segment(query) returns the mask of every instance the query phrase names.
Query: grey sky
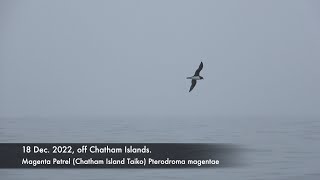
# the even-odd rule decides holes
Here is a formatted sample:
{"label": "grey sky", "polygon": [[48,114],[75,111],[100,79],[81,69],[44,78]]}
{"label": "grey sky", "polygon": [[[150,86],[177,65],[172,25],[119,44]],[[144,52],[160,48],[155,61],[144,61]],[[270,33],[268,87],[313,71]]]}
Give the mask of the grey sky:
{"label": "grey sky", "polygon": [[[320,117],[320,20],[320,4],[315,1],[272,0],[258,1],[253,0],[233,1],[168,1],[44,1],[36,0],[24,1],[0,1],[0,117],[40,116],[113,116],[123,115],[172,116],[247,116],[302,116]],[[190,82],[186,77],[192,75],[202,59],[205,67],[201,73],[205,80],[199,82],[192,92],[188,93]]]}

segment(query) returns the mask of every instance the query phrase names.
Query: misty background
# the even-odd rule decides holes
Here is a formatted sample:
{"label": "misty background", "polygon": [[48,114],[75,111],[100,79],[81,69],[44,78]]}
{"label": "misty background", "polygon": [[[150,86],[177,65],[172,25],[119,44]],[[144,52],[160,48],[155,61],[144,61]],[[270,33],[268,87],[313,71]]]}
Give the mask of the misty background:
{"label": "misty background", "polygon": [[[0,116],[5,117],[37,116],[41,117],[62,116],[130,116],[134,115],[165,116],[260,116],[319,117],[320,113],[320,73],[319,69],[320,65],[320,4],[316,1],[256,1],[252,0],[234,1],[100,1],[16,1],[2,0],[0,6]],[[201,73],[205,80],[199,82],[192,92],[188,93],[191,82],[185,77],[193,75],[202,60],[205,65]]]}
{"label": "misty background", "polygon": [[[264,179],[269,180],[319,180],[320,138],[320,70],[320,2],[315,0],[228,0],[206,1],[168,0],[158,1],[136,0],[132,1],[120,0],[66,0],[49,1],[31,0],[0,0],[0,142],[51,143],[100,142],[104,143],[139,142],[159,143],[227,143],[238,144],[251,150],[244,158],[249,166],[236,168],[199,169],[141,170],[137,169],[71,170],[44,169],[40,170],[0,169],[0,179],[9,180],[60,179],[131,179],[135,180],[146,179],[227,179],[250,180]],[[195,88],[189,93],[191,82],[185,78],[193,75],[202,60],[204,65],[201,75],[205,79],[198,82]]]}

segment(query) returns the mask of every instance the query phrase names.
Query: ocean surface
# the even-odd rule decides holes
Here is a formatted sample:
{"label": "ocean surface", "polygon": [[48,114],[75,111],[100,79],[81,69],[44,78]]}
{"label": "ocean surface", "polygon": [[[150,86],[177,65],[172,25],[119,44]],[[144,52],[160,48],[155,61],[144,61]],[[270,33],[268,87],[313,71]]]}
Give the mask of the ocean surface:
{"label": "ocean surface", "polygon": [[241,180],[299,180],[303,179],[312,180],[320,180],[320,120],[307,118],[296,119],[283,118],[178,118],[151,118],[143,117],[139,118],[0,118],[0,142],[43,143],[86,143],[125,143],[146,142],[155,143],[159,142],[180,143],[231,143],[241,145],[251,150],[245,153],[247,166],[228,168],[196,169],[0,169],[0,180],[37,180],[76,179],[87,180],[110,179],[114,180],[121,179],[139,180],[144,179],[160,180],[167,179],[185,179],[190,180],[199,179],[204,180],[208,179],[228,180],[232,179]]}

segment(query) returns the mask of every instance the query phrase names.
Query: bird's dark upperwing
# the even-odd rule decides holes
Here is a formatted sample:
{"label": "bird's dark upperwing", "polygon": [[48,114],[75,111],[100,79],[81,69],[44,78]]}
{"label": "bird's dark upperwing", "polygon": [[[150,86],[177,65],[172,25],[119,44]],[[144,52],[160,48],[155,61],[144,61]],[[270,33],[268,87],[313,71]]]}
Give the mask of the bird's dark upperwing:
{"label": "bird's dark upperwing", "polygon": [[189,91],[190,93],[195,86],[197,81],[196,80],[192,80],[191,83],[192,83]]}
{"label": "bird's dark upperwing", "polygon": [[203,67],[203,63],[201,62],[198,69],[196,71],[194,75],[195,76],[199,76],[200,72],[201,71]]}

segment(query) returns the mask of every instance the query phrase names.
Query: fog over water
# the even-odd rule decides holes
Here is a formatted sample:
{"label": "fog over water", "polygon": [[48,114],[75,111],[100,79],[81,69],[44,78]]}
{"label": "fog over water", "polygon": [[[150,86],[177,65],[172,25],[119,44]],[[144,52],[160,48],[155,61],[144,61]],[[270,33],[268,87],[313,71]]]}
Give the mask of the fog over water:
{"label": "fog over water", "polygon": [[[199,178],[204,179],[320,179],[318,171],[320,127],[320,70],[320,3],[310,0],[256,1],[252,0],[202,1],[148,1],[144,0],[128,1],[91,1],[75,0],[41,1],[1,0],[0,8],[0,142],[184,142],[225,143],[240,144],[255,150],[247,156],[251,165],[242,168],[173,170],[0,170],[0,179],[86,179],[164,179],[168,178],[191,179]],[[191,93],[187,92],[191,84],[185,77],[192,76],[202,60],[205,65],[201,73],[205,80],[199,81]]]}

